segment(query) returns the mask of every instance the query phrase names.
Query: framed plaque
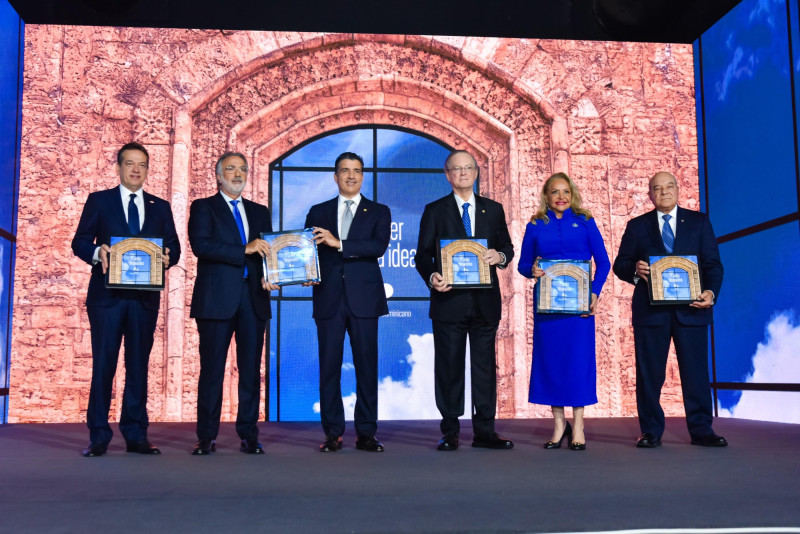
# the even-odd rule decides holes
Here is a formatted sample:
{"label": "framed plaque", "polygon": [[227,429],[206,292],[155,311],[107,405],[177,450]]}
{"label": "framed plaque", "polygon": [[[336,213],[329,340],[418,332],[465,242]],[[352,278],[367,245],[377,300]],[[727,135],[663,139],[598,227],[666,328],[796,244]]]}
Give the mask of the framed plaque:
{"label": "framed plaque", "polygon": [[591,261],[587,260],[552,259],[538,259],[538,265],[545,273],[537,282],[535,303],[537,313],[581,314],[591,314],[591,284],[592,280]]}
{"label": "framed plaque", "polygon": [[111,288],[137,289],[144,290],[163,290],[165,281],[163,259],[163,239],[159,237],[112,237],[110,239],[111,251],[109,255],[109,263],[106,275],[106,287]]}
{"label": "framed plaque", "polygon": [[461,238],[457,239],[439,239],[439,257],[442,276],[447,284],[454,288],[488,288],[492,286],[490,266],[482,260],[482,254],[488,250],[486,239],[470,238]]}
{"label": "framed plaque", "polygon": [[700,272],[697,255],[666,255],[664,256],[649,256],[650,271],[649,290],[651,304],[658,305],[681,304],[689,304],[695,301],[702,292]]}
{"label": "framed plaque", "polygon": [[270,283],[281,286],[299,284],[307,282],[317,282],[321,281],[317,248],[314,238],[312,229],[307,229],[268,233],[262,233],[261,238],[270,244],[270,254],[263,259],[264,277]]}

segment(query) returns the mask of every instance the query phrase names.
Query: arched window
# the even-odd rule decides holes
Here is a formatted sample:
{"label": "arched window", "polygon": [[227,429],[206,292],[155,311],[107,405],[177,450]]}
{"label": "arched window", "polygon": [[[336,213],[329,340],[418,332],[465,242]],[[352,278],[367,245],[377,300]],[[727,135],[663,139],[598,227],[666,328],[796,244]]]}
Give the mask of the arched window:
{"label": "arched window", "polygon": [[[409,382],[414,365],[410,341],[431,331],[428,309],[429,291],[417,273],[413,261],[418,235],[420,217],[426,204],[447,194],[452,190],[443,171],[443,164],[451,149],[442,142],[416,132],[380,126],[369,126],[340,130],[309,140],[280,157],[270,165],[270,203],[275,231],[301,229],[311,206],[334,198],[339,193],[333,178],[335,158],[344,151],[354,152],[364,158],[364,178],[361,193],[371,199],[389,206],[392,213],[392,234],[389,248],[380,263],[389,301],[390,314],[379,321],[379,379],[385,384],[396,384],[398,393],[408,394],[415,386]],[[268,420],[292,421],[318,420],[319,378],[316,327],[312,318],[311,288],[288,286],[273,294],[273,317],[270,327],[270,352]],[[346,408],[355,397],[355,380],[349,343],[346,338],[342,385]],[[380,402],[385,419],[423,418],[424,414],[404,416],[403,412],[384,413],[393,402],[382,394]],[[430,391],[430,407],[438,418]],[[429,371],[432,386],[432,365]]]}

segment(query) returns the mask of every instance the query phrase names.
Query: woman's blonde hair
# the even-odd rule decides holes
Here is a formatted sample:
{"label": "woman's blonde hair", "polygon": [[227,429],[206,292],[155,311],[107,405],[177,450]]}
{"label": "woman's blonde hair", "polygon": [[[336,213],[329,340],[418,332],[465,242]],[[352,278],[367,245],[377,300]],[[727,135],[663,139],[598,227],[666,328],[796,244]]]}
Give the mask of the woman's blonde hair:
{"label": "woman's blonde hair", "polygon": [[549,221],[547,214],[548,209],[547,200],[547,192],[552,183],[556,180],[563,180],[567,182],[571,193],[571,209],[575,214],[584,216],[587,221],[593,217],[590,211],[581,207],[582,199],[577,187],[567,174],[559,172],[551,175],[544,183],[540,194],[539,205],[537,210],[531,218],[531,222],[535,225],[537,220],[542,220],[546,225]]}

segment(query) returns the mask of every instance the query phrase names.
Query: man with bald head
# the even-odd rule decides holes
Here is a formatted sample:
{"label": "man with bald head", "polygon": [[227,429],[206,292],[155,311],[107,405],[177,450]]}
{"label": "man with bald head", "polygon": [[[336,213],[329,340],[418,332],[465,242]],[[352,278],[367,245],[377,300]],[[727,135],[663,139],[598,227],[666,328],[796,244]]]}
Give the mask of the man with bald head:
{"label": "man with bald head", "polygon": [[[660,404],[661,390],[664,382],[670,339],[674,343],[679,367],[687,424],[692,444],[709,447],[723,447],[727,445],[726,439],[714,433],[712,426],[712,405],[708,369],[708,328],[713,320],[712,307],[718,298],[723,276],[723,271],[716,239],[710,221],[705,214],[678,207],[679,189],[675,176],[666,172],[658,172],[649,181],[649,195],[655,209],[628,222],[612,269],[618,278],[635,285],[632,301],[632,319],[635,345],[637,378],[636,389],[638,417],[642,434],[637,441],[638,448],[654,448],[660,446],[665,424],[664,412]],[[657,305],[650,304],[648,288],[650,270],[648,256],[673,254],[696,255],[701,275],[702,290],[691,304]]]}

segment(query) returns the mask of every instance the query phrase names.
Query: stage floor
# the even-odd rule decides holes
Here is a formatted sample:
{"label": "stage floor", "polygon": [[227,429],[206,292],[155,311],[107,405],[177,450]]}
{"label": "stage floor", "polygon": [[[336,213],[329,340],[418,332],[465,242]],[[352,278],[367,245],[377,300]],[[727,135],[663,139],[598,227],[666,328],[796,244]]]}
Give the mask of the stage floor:
{"label": "stage floor", "polygon": [[117,432],[106,457],[82,458],[79,451],[87,444],[88,431],[83,424],[25,424],[0,426],[0,532],[399,532],[563,532],[650,528],[760,527],[800,527],[800,425],[717,418],[714,429],[730,441],[729,448],[709,449],[690,445],[683,419],[669,419],[661,449],[643,450],[634,448],[639,426],[634,418],[587,420],[587,451],[543,450],[542,443],[550,437],[551,420],[499,420],[497,431],[516,442],[513,451],[472,449],[470,427],[461,432],[462,448],[453,452],[437,452],[438,421],[380,422],[378,436],[386,446],[385,454],[356,451],[352,427],[349,423],[343,451],[322,455],[317,448],[323,437],[319,423],[261,423],[261,439],[267,454],[258,456],[240,454],[233,424],[222,424],[216,455],[201,458],[189,455],[195,440],[193,423],[154,423],[149,438],[162,449],[162,456],[149,457],[127,453]]}

